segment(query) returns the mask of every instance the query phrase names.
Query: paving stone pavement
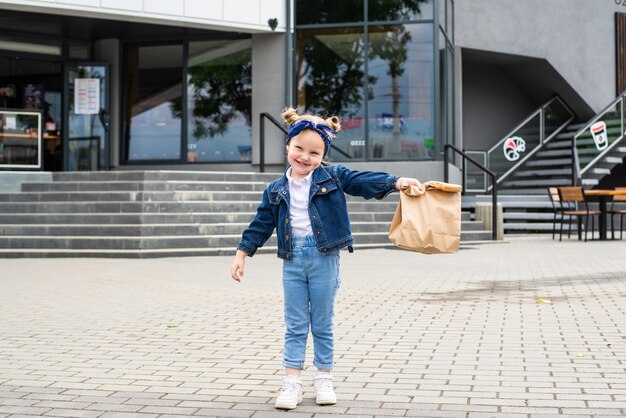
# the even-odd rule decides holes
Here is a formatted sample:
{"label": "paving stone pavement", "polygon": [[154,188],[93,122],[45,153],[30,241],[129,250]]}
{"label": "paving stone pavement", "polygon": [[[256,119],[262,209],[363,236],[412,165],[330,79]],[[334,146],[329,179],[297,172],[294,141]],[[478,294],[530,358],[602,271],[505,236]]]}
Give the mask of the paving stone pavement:
{"label": "paving stone pavement", "polygon": [[255,417],[438,417],[608,417],[626,414],[626,242],[555,242],[546,237],[512,238],[503,243],[463,247],[458,254],[429,256],[398,250],[365,250],[342,254],[342,283],[336,307],[336,388],[339,400],[337,406],[316,406],[312,386],[313,367],[304,370],[305,401],[295,412],[274,411],[273,402],[281,381],[282,318],[281,263],[274,255],[259,255],[247,260],[245,279],[240,285],[228,277],[231,257],[210,257],[134,260],[102,259],[2,259],[0,268],[0,417]]}

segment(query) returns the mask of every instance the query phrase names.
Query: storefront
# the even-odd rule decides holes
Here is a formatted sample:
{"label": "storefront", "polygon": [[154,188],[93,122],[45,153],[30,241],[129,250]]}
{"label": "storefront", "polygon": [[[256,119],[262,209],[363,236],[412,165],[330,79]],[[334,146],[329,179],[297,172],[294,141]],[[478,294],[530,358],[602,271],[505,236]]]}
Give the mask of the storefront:
{"label": "storefront", "polygon": [[[254,170],[259,165],[259,115],[265,111],[277,118],[283,106],[294,105],[302,111],[333,113],[342,117],[344,131],[336,140],[330,155],[334,162],[349,161],[356,164],[391,163],[379,168],[394,171],[393,163],[441,160],[442,146],[454,139],[454,95],[453,0],[361,0],[354,2],[273,1],[271,8],[261,9],[256,1],[247,1],[249,8],[257,7],[255,14],[225,2],[221,14],[198,2],[197,13],[222,17],[210,24],[192,22],[196,18],[189,4],[177,12],[178,3],[152,4],[160,10],[126,10],[113,13],[103,6],[122,3],[104,0],[92,7],[54,5],[55,11],[29,5],[28,11],[7,10],[15,6],[0,0],[0,119],[0,169],[57,171],[104,170],[115,168],[184,168]],[[282,133],[274,129],[265,151],[266,163],[278,169],[284,164]],[[238,19],[251,19],[255,24],[244,23],[218,28]],[[163,15],[167,13],[181,13],[181,17]]]}
{"label": "storefront", "polygon": [[152,164],[159,165],[251,161],[251,34],[195,29],[140,23],[2,10],[0,36],[0,169],[57,171],[106,170],[114,166]]}

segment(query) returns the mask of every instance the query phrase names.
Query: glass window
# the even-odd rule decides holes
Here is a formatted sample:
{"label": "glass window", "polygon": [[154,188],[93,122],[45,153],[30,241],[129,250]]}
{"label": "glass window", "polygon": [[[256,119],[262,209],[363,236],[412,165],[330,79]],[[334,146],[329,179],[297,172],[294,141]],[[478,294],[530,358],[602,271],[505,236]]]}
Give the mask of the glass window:
{"label": "glass window", "polygon": [[33,110],[42,112],[43,146],[42,153],[44,170],[53,171],[62,170],[62,155],[61,130],[63,125],[62,114],[63,72],[61,63],[23,58],[17,59],[0,57],[0,108],[25,109]]}
{"label": "glass window", "polygon": [[41,139],[42,115],[38,112],[0,110],[0,167],[5,168],[11,167],[32,168],[36,168],[40,167],[41,161]]}
{"label": "glass window", "polygon": [[359,27],[298,31],[297,46],[297,82],[298,108],[309,113],[322,113],[323,116],[336,115],[341,118],[343,131],[333,143],[330,155],[334,161],[365,157],[365,135],[363,123],[364,111],[363,87],[364,77],[364,42],[363,29]]}
{"label": "glass window", "polygon": [[413,159],[434,157],[434,145],[433,140],[434,130],[432,110],[434,97],[433,28],[432,24],[412,24],[387,26],[369,27],[369,76],[370,82],[368,96],[369,113],[368,117],[370,157],[374,159]]}
{"label": "glass window", "polygon": [[138,160],[175,160],[181,158],[181,113],[183,45],[165,45],[163,46],[129,46],[126,53],[127,71],[127,95],[126,99],[127,107],[126,120],[127,132],[127,159],[131,161]]}
{"label": "glass window", "polygon": [[251,161],[252,146],[251,141],[251,100],[252,86],[251,39],[196,42],[189,43],[188,80],[188,149],[187,156],[188,162]]}
{"label": "glass window", "polygon": [[429,19],[433,19],[433,0],[370,0],[368,3],[368,21],[401,21],[406,20]]}
{"label": "glass window", "polygon": [[306,0],[297,0],[295,8],[296,18],[296,25],[315,24],[340,23],[357,22],[363,22],[364,10],[363,0],[345,0],[341,1],[329,0],[320,0],[316,1]]}

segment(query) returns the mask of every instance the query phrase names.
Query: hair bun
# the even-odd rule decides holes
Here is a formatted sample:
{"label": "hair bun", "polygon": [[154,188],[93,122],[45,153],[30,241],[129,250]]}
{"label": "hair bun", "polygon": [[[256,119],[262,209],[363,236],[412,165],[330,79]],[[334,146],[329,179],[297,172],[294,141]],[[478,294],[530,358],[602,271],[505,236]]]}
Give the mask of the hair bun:
{"label": "hair bun", "polygon": [[341,122],[339,117],[337,116],[328,117],[325,121],[328,126],[335,131],[338,132],[341,130]]}
{"label": "hair bun", "polygon": [[298,121],[300,118],[295,109],[291,107],[289,107],[284,109],[284,110],[281,114],[282,117],[284,122],[290,126]]}

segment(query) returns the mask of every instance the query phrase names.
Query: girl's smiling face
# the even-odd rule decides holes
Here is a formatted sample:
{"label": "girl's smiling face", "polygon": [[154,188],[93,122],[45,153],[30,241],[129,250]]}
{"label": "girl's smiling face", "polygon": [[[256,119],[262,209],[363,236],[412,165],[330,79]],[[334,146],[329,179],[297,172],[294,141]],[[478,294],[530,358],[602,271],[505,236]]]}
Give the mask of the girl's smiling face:
{"label": "girl's smiling face", "polygon": [[291,175],[294,179],[298,180],[303,178],[320,166],[325,150],[325,145],[320,135],[316,132],[310,129],[304,129],[301,133],[290,140],[286,147],[288,152],[287,157],[289,163],[292,168]]}

